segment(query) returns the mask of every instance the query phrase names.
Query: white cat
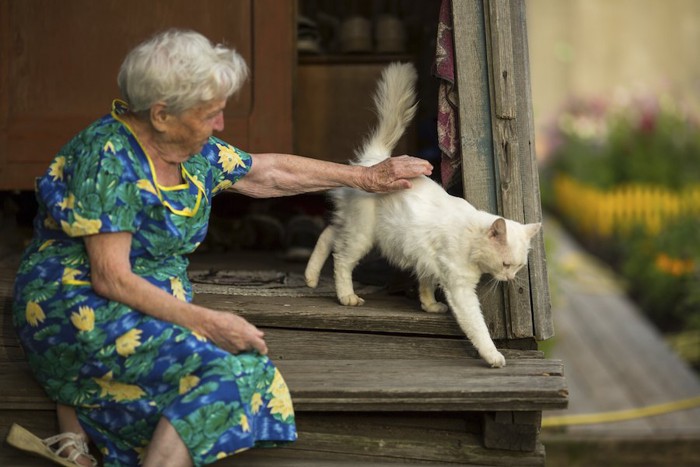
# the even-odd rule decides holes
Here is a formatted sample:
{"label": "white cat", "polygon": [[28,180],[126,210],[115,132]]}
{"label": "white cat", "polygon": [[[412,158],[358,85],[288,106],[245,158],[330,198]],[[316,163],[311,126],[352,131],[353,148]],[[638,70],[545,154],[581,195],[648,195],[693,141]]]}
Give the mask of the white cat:
{"label": "white cat", "polygon": [[[540,223],[526,225],[477,210],[464,199],[450,195],[439,185],[423,175],[413,180],[411,189],[387,194],[372,194],[352,189],[339,189],[332,192],[335,208],[333,221],[321,234],[307,265],[305,275],[307,286],[317,287],[321,268],[333,250],[336,293],[341,305],[360,306],[365,301],[354,293],[351,271],[375,244],[388,261],[401,268],[412,270],[419,280],[419,293],[422,309],[428,312],[446,312],[448,306],[435,300],[435,287],[441,287],[460,326],[484,360],[493,367],[503,367],[506,361],[493,343],[484,320],[475,288],[484,272],[501,281],[511,280],[526,263],[531,239],[540,229]],[[384,71],[374,98],[379,118],[378,126],[365,143],[354,164],[369,166],[389,157],[415,113],[415,69],[410,64],[391,64]]]}

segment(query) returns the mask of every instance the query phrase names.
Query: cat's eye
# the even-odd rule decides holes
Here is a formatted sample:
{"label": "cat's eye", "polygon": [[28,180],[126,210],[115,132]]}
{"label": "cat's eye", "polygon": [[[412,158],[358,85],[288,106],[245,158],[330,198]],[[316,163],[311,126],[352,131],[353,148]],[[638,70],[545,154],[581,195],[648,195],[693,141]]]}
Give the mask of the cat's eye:
{"label": "cat's eye", "polygon": [[503,262],[502,264],[504,268],[510,268],[511,266],[511,264],[509,263]]}

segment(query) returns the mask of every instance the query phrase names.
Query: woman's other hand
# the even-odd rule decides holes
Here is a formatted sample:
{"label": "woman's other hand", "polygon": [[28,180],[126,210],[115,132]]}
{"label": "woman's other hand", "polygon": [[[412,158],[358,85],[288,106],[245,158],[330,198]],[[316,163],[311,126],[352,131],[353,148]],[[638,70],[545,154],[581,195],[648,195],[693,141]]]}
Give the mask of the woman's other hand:
{"label": "woman's other hand", "polygon": [[217,346],[233,354],[254,350],[263,355],[267,355],[268,349],[264,339],[264,333],[256,327],[243,318],[234,314],[226,312],[212,310],[208,310],[207,317],[202,323],[202,329],[194,331],[211,340]]}

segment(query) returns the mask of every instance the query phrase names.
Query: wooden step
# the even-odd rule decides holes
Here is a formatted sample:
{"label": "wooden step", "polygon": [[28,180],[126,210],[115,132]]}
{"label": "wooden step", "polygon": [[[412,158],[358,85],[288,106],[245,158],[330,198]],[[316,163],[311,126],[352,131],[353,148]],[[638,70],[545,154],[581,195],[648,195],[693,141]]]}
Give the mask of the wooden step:
{"label": "wooden step", "polygon": [[451,336],[460,337],[465,336],[450,313],[426,313],[421,310],[419,302],[402,296],[384,294],[380,293],[367,296],[365,304],[359,307],[349,307],[340,305],[334,297],[294,297],[236,296],[224,294],[200,293],[195,296],[194,303],[214,309],[234,312],[244,317],[257,326],[294,329],[347,331],[366,333]]}
{"label": "wooden step", "polygon": [[561,364],[546,360],[511,360],[511,365],[497,370],[484,367],[480,360],[468,359],[446,360],[366,360],[281,361],[278,365],[289,386],[298,411],[393,411],[410,409],[414,411],[524,410],[541,410],[547,407],[560,408],[565,406],[567,394]]}
{"label": "wooden step", "polygon": [[[297,421],[299,439],[289,446],[275,449],[252,449],[215,464],[223,466],[249,467],[270,466],[281,467],[314,466],[370,466],[383,467],[420,464],[429,466],[490,465],[511,466],[542,465],[544,461],[544,448],[539,442],[529,451],[486,448],[482,443],[481,426],[477,414],[444,413],[440,414],[381,413],[299,413]],[[57,433],[55,412],[48,410],[15,410],[7,412],[0,420],[0,435],[4,439],[10,427],[9,417],[42,438]],[[0,465],[19,467],[48,467],[53,464],[27,455],[4,443],[0,447]]]}
{"label": "wooden step", "polygon": [[[566,406],[567,392],[560,362],[541,359],[512,359],[509,365],[501,369],[489,369],[479,360],[464,358],[437,360],[283,360],[277,363],[288,384],[297,411],[397,411],[401,410],[422,411],[525,411],[561,408]],[[0,368],[0,410],[23,409],[51,409],[53,404],[32,376],[26,364],[2,362]]]}

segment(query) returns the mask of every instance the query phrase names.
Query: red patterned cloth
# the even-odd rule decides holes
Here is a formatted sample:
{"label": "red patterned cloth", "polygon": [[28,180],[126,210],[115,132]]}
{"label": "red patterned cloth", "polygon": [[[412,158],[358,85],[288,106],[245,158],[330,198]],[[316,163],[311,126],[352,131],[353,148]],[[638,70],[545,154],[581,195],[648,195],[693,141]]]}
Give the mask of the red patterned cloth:
{"label": "red patterned cloth", "polygon": [[452,0],[443,0],[441,4],[437,33],[435,68],[435,74],[440,80],[438,99],[438,117],[437,121],[438,143],[442,153],[441,178],[443,186],[447,188],[455,182],[455,173],[459,169],[461,162],[459,142],[459,133],[457,125],[458,119],[457,107],[458,108],[457,92],[455,87],[454,44],[452,17]]}

